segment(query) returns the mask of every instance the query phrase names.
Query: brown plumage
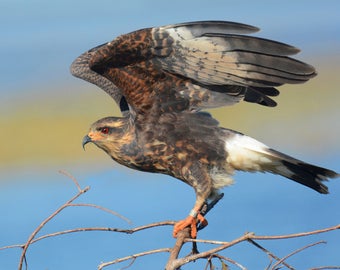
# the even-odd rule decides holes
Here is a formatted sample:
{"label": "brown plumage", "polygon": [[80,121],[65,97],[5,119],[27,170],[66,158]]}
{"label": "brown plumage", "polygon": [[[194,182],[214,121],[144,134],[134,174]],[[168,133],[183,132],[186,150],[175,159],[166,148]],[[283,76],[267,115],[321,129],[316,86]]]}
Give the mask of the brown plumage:
{"label": "brown plumage", "polygon": [[334,171],[308,164],[276,151],[249,137],[234,131],[220,127],[214,118],[199,110],[235,104],[242,100],[270,107],[277,105],[271,97],[279,95],[276,87],[286,83],[304,83],[316,75],[312,66],[289,57],[299,51],[294,47],[278,42],[244,35],[259,30],[255,27],[237,23],[218,21],[202,21],[144,29],[120,36],[110,42],[91,49],[80,56],[72,63],[71,70],[72,74],[99,86],[111,96],[120,107],[123,117],[109,117],[99,120],[92,125],[88,134],[84,137],[83,146],[88,142],[92,142],[105,151],[116,161],[128,167],[138,170],[168,174],[192,186],[196,193],[196,202],[188,218],[176,224],[174,231],[174,236],[182,229],[190,225],[192,229],[192,236],[196,237],[196,221],[206,222],[199,212],[205,201],[217,194],[219,189],[232,183],[231,176],[235,170],[269,172],[282,175],[322,193],[329,193],[322,181],[339,176]]}

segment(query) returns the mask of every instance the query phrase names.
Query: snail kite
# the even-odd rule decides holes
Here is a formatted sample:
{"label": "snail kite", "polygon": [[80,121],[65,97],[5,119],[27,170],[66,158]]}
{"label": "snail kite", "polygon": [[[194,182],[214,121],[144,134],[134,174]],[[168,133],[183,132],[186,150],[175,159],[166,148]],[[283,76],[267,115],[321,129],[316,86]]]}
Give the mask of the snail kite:
{"label": "snail kite", "polygon": [[238,23],[222,21],[199,21],[143,29],[119,36],[112,41],[96,47],[80,55],[71,65],[71,73],[100,87],[112,97],[120,107],[123,117],[106,117],[93,123],[88,134],[84,137],[83,146],[90,141],[102,149],[118,163],[137,170],[167,174],[181,180],[194,188],[196,195],[196,201],[188,217],[174,225],[174,236],[185,227],[191,226],[191,236],[196,237],[196,223],[207,224],[200,211],[203,204],[218,194],[218,190],[233,183],[232,176],[235,170],[254,172],[269,172],[281,175],[324,194],[329,192],[323,181],[339,176],[336,172],[304,162],[279,152],[252,138],[235,131],[221,127],[215,119],[200,110],[235,104],[242,100],[270,107],[277,105],[272,97],[280,94],[276,87],[285,84],[303,83],[317,75],[312,66],[290,57],[300,51],[295,47],[275,41],[246,35],[258,31],[256,27]]}

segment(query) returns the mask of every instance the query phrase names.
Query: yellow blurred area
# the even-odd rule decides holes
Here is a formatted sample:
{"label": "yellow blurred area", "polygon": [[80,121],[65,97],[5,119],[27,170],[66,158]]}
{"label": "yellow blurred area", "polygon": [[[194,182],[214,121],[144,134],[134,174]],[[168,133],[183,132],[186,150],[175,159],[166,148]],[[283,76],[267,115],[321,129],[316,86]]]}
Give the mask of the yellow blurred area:
{"label": "yellow blurred area", "polygon": [[[81,84],[85,87],[72,88],[64,85],[48,87],[44,87],[45,90],[35,90],[29,97],[16,99],[6,103],[2,110],[6,113],[1,113],[0,120],[2,127],[0,145],[1,149],[0,156],[1,166],[3,167],[12,164],[32,165],[38,161],[40,165],[48,165],[54,162],[63,163],[77,163],[78,160],[86,156],[81,146],[82,138],[86,134],[90,124],[99,118],[113,114],[119,115],[117,108],[114,103],[105,93],[100,90],[96,91],[96,87],[89,85]],[[91,155],[96,161],[96,155],[103,156],[97,151],[92,151],[90,146]]]}
{"label": "yellow blurred area", "polygon": [[[73,86],[60,84],[39,86],[33,91],[22,89],[23,96],[19,95],[2,105],[0,118],[1,126],[0,154],[1,168],[16,164],[47,164],[60,163],[64,164],[106,160],[111,162],[102,151],[98,150],[91,146],[84,152],[81,146],[81,142],[91,123],[102,117],[110,115],[120,115],[116,106],[111,98],[97,87],[80,81],[75,78]],[[280,96],[274,99],[280,104],[274,108],[269,108],[244,102],[236,106],[211,110],[212,114],[220,121],[222,126],[240,131],[258,139],[265,143],[282,150],[297,148],[312,153],[318,153],[320,149],[329,150],[335,148],[339,149],[340,123],[340,111],[339,107],[340,93],[340,73],[339,66],[334,58],[312,63],[318,69],[318,76],[307,83],[302,85],[293,85],[280,87]]]}

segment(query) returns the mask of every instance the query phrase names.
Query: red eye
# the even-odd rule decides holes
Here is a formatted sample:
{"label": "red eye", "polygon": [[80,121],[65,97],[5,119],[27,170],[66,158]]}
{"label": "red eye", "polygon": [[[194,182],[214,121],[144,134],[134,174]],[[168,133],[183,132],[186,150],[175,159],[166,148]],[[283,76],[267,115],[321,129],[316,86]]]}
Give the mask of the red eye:
{"label": "red eye", "polygon": [[107,127],[103,127],[101,130],[102,133],[104,134],[108,134],[109,132],[109,128]]}

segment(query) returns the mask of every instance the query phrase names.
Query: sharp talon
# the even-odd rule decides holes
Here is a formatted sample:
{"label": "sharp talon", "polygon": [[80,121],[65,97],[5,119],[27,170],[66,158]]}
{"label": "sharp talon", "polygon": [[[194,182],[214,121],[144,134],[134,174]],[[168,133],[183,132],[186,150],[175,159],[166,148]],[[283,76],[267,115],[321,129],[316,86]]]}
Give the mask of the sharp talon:
{"label": "sharp talon", "polygon": [[198,214],[196,218],[190,215],[185,219],[178,222],[174,225],[173,236],[174,237],[176,238],[178,233],[185,228],[190,226],[191,232],[191,238],[194,238],[194,240],[197,236],[197,223],[199,220],[200,224],[200,228],[202,228],[208,225],[208,223],[206,219],[200,214]]}

